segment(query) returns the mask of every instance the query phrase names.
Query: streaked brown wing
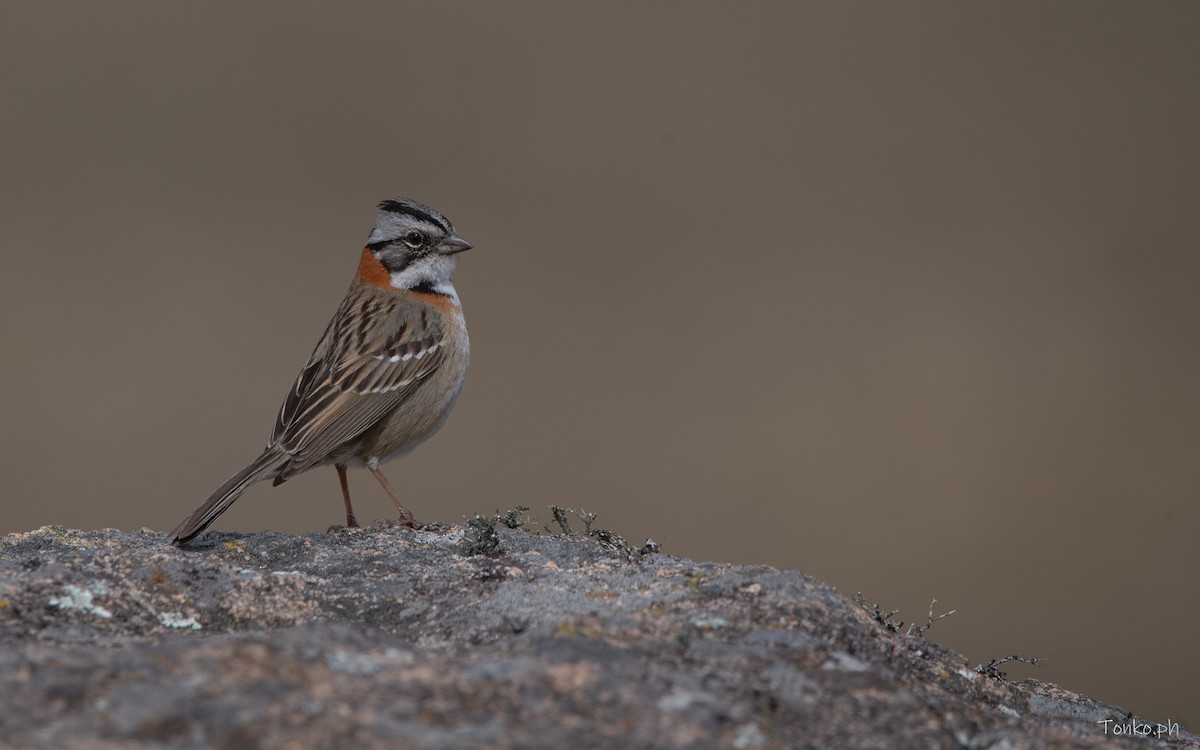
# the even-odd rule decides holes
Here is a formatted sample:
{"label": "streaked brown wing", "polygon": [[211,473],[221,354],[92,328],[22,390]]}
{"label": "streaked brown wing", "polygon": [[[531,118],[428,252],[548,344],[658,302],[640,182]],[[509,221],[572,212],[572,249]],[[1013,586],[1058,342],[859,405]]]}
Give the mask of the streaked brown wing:
{"label": "streaked brown wing", "polygon": [[268,447],[276,445],[290,426],[295,423],[297,415],[305,403],[309,401],[328,376],[334,363],[331,353],[334,347],[334,342],[344,340],[346,337],[342,329],[352,302],[352,295],[347,295],[327,327],[306,364],[297,377],[278,413],[276,422],[268,441]]}
{"label": "streaked brown wing", "polygon": [[443,360],[443,326],[440,314],[428,307],[370,295],[356,304],[342,305],[284,403],[270,442],[292,457],[284,473],[289,476],[325,459],[334,450],[368,429],[410,395],[420,382],[434,372]]}
{"label": "streaked brown wing", "polygon": [[[379,373],[377,363],[364,362],[345,371],[346,377],[363,380],[360,388],[345,389],[345,383],[335,378],[314,393],[311,403],[301,409],[295,422],[284,433],[278,446],[292,456],[285,473],[293,474],[325,459],[332,451],[361,434],[412,394],[421,381],[434,371],[442,360],[439,347],[415,362],[391,366],[386,373]],[[383,382],[373,387],[367,384],[376,375],[383,376]]]}

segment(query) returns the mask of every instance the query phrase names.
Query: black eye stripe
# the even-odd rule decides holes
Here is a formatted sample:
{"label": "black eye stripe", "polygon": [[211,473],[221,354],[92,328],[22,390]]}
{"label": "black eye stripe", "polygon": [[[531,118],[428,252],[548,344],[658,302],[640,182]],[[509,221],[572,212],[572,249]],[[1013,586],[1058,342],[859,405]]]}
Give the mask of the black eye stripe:
{"label": "black eye stripe", "polygon": [[[366,247],[374,251],[379,251],[396,244],[402,244],[413,249],[408,244],[411,235],[419,235],[419,243],[422,245],[428,242],[430,237],[429,233],[418,229],[407,229],[399,236],[391,239],[381,240],[375,242],[367,243]],[[414,241],[418,239],[414,237]]]}

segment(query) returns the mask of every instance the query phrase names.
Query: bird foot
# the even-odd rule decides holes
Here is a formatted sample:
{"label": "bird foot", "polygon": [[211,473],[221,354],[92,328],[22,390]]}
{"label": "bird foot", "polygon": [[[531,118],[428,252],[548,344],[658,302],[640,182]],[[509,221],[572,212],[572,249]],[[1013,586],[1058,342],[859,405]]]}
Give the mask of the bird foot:
{"label": "bird foot", "polygon": [[372,524],[372,528],[385,529],[403,527],[419,530],[426,528],[427,524],[417,519],[410,513],[396,518],[392,518],[378,519]]}

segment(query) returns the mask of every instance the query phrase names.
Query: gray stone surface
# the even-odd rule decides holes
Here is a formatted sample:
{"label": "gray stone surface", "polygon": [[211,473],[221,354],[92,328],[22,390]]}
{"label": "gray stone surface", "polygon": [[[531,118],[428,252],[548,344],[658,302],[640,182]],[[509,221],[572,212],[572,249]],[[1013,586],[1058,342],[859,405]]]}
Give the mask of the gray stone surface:
{"label": "gray stone surface", "polygon": [[426,531],[404,529],[334,530],[327,534],[208,534],[187,550],[166,546],[161,532],[73,531],[49,527],[0,539],[0,742],[9,747],[450,748],[908,748],[1149,747],[1200,748],[1200,739],[1184,731],[1160,738],[1105,735],[1103,719],[1129,726],[1128,713],[1038,681],[1009,682],[975,674],[964,658],[926,639],[889,632],[842,594],[796,571],[711,563],[617,549],[584,536],[541,535],[501,528],[497,556],[463,556],[463,527]]}

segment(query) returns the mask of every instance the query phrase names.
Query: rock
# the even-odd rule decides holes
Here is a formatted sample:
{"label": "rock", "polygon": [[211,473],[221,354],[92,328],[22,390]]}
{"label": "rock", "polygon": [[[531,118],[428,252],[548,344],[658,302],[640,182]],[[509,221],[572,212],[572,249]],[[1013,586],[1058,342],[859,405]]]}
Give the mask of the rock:
{"label": "rock", "polygon": [[[498,549],[477,520],[465,543],[464,528],[341,530],[309,535],[209,533],[185,550],[167,546],[161,532],[78,531],[49,527],[0,539],[0,741],[7,746],[117,748],[139,742],[172,747],[437,748],[480,747],[744,748],[836,747],[887,748],[1200,747],[1200,739],[1174,726],[1155,738],[1157,728],[1120,710],[1035,680],[1012,682],[975,673],[964,658],[924,638],[892,632],[838,592],[794,570],[698,562],[625,546],[616,536],[537,535],[504,527],[497,530]],[[463,556],[483,539],[488,555]]]}

